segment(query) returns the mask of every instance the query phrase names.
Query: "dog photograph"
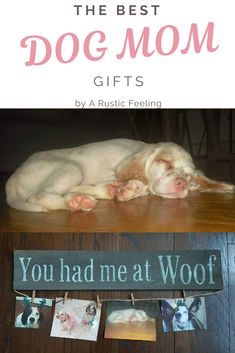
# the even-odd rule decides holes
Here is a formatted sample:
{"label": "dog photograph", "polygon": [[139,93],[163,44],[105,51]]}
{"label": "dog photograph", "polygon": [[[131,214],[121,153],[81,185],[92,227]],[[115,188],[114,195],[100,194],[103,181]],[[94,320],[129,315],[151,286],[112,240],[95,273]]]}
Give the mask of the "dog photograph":
{"label": "dog photograph", "polygon": [[43,212],[51,210],[66,209],[72,211],[82,210],[87,211],[91,210],[99,199],[116,199],[121,202],[128,201],[132,199],[150,194],[170,199],[185,198],[191,190],[196,190],[200,192],[221,193],[234,193],[235,189],[234,185],[209,179],[197,170],[189,153],[177,144],[169,143],[147,144],[143,142],[129,139],[113,139],[89,144],[71,149],[55,150],[37,153],[28,158],[16,171],[7,182],[6,187],[7,202],[11,207],[25,211]]}
{"label": "dog photograph", "polygon": [[156,341],[157,338],[156,333],[156,304],[148,303],[137,303],[133,306],[128,303],[113,302],[109,302],[107,305],[106,321],[105,330],[105,338],[129,340]]}
{"label": "dog photograph", "polygon": [[205,298],[201,297],[196,298],[174,299],[166,299],[161,301],[161,307],[163,331],[164,332],[190,331],[203,329],[207,329],[207,323],[205,302]]}
{"label": "dog photograph", "polygon": [[51,321],[52,301],[51,299],[39,298],[35,298],[33,302],[31,298],[27,297],[16,297],[15,321],[15,328],[24,328],[37,329],[46,328]]}
{"label": "dog photograph", "polygon": [[[0,201],[0,210],[3,214],[3,227],[20,230],[29,229],[49,231],[53,229],[82,229],[86,231],[95,230],[106,229],[112,219],[114,230],[132,231],[136,229],[154,231],[217,231],[224,220],[226,210],[226,230],[234,231],[235,176],[234,172],[235,160],[233,137],[235,133],[234,112],[230,110],[151,110],[105,110],[101,111],[95,110],[70,111],[65,109],[51,110],[31,110],[3,111],[1,120],[2,138],[0,146],[5,152],[0,159],[0,186],[3,192]],[[198,216],[203,214],[203,220]],[[42,216],[44,221],[39,223]]]}
{"label": "dog photograph", "polygon": [[96,307],[96,303],[86,300],[67,299],[65,300],[62,298],[56,298],[56,303],[55,310],[51,332],[51,337],[59,337],[77,339],[85,340],[96,341],[98,332],[101,312],[101,308]]}

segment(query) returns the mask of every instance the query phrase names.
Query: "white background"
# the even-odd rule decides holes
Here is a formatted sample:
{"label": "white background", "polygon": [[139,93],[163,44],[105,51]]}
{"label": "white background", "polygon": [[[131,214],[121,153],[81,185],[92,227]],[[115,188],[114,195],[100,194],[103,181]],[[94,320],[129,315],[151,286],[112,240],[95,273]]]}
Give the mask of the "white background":
{"label": "white background", "polygon": [[[219,1],[215,0],[177,0],[143,1],[137,0],[109,1],[43,0],[39,2],[34,0],[14,0],[2,2],[0,6],[0,87],[1,91],[0,108],[75,108],[75,100],[86,102],[85,109],[92,98],[96,105],[100,98],[108,102],[114,100],[123,100],[128,108],[128,99],[161,101],[161,108],[235,108],[234,86],[235,82],[235,71],[234,67],[235,57],[235,24],[232,0]],[[126,29],[131,27],[136,35],[137,43],[144,27],[150,27],[149,49],[154,49],[156,34],[164,25],[172,25],[178,28],[180,36],[179,47],[172,55],[162,56],[155,50],[154,54],[148,58],[141,56],[141,49],[135,59],[130,58],[128,51],[122,60],[116,59],[116,54],[120,53],[124,44]],[[21,48],[20,43],[23,38],[30,35],[39,35],[47,38],[51,43],[53,52],[49,62],[40,66],[26,66],[25,62],[29,60],[29,48]],[[200,53],[195,53],[192,44],[188,54],[182,55],[180,51],[186,47],[192,22],[197,23],[201,39],[209,22],[214,22],[215,26],[214,31],[213,46],[219,45],[219,49],[213,53],[208,52],[204,43]],[[79,39],[80,47],[78,56],[72,63],[62,64],[56,59],[55,52],[56,41],[61,35],[70,32],[75,33]],[[102,30],[106,36],[105,44],[108,48],[104,57],[99,61],[88,61],[83,52],[83,40],[93,30]],[[135,79],[128,88],[124,80],[115,87],[96,87],[93,83],[93,78],[98,75],[105,77],[118,75],[143,76],[144,83],[143,87],[135,87]],[[115,16],[115,7],[118,4],[136,4],[138,9],[140,5],[160,5],[158,15],[154,17],[152,10],[148,16]],[[107,16],[85,16],[85,9],[80,16],[76,16],[75,4],[88,5],[107,4]],[[164,45],[171,43],[171,37],[164,36]]]}

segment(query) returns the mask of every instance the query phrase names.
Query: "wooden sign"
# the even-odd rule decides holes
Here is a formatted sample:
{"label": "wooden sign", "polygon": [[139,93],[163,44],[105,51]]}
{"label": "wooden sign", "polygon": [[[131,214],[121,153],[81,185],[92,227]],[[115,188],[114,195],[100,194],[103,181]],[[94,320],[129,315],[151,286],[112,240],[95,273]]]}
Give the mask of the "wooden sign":
{"label": "wooden sign", "polygon": [[219,250],[193,251],[173,251],[129,252],[123,251],[119,252],[103,251],[20,251],[14,251],[14,289],[19,290],[158,290],[162,289],[209,290],[218,290],[223,288],[223,284],[221,266],[221,255]]}

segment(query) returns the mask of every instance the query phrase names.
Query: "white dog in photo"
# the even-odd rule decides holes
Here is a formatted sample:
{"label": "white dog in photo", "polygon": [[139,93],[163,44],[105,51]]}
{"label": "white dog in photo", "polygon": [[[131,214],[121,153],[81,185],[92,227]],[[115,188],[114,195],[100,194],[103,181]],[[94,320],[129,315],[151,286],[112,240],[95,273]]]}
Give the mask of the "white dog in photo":
{"label": "white dog in photo", "polygon": [[[202,329],[206,328],[206,324],[201,321],[198,317],[198,313],[202,305],[205,312],[205,304],[203,298],[197,298],[189,303],[187,299],[186,300],[182,299],[172,300],[161,300],[161,308],[163,319],[163,332],[174,331],[186,331],[191,330]],[[204,311],[203,316],[205,320],[205,313]]]}
{"label": "white dog in photo", "polygon": [[122,310],[116,310],[110,313],[110,314],[107,319],[109,323],[115,324],[120,323],[139,322],[149,321],[153,321],[155,320],[149,317],[148,316],[144,310],[130,309],[124,309]]}
{"label": "white dog in photo", "polygon": [[31,328],[38,329],[42,320],[42,314],[36,306],[27,306],[22,313],[17,316],[15,322],[15,327],[24,328]]}
{"label": "white dog in photo", "polygon": [[192,189],[201,192],[211,192],[234,193],[235,187],[231,184],[210,180],[197,171],[190,154],[177,144],[169,143],[147,144],[143,142],[126,139],[115,139],[89,144],[74,148],[35,153],[22,164],[9,179],[6,186],[7,203],[14,208],[26,211],[43,211],[63,209],[74,211],[79,210],[91,210],[99,199],[115,199],[119,201],[127,201],[142,196],[151,194],[160,196],[164,198],[185,198]]}

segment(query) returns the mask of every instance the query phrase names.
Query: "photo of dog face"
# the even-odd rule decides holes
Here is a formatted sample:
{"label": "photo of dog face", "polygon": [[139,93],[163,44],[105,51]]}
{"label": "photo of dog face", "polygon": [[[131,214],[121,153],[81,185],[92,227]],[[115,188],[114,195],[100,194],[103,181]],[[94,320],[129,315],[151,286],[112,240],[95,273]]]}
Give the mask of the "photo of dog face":
{"label": "photo of dog face", "polygon": [[46,315],[46,317],[48,317],[50,312],[51,312],[52,300],[47,300],[40,298],[35,299],[35,300],[32,304],[31,298],[27,298],[17,297],[16,300],[16,310],[15,327],[18,328],[26,328],[39,329],[42,324],[44,320],[44,312]]}
{"label": "photo of dog face", "polygon": [[27,306],[22,313],[17,316],[15,323],[15,327],[35,328],[35,329],[39,328],[41,322],[43,318],[43,314],[42,313],[37,307],[33,306]]}
{"label": "photo of dog face", "polygon": [[85,313],[82,319],[81,323],[83,327],[88,329],[95,325],[95,318],[97,310],[96,309],[95,305],[91,304],[90,304],[86,307],[85,312]]}
{"label": "photo of dog face", "polygon": [[61,310],[57,313],[56,314],[56,319],[58,319],[60,323],[62,331],[66,331],[71,334],[73,330],[77,327],[77,322],[74,315],[69,314],[65,311]]}
{"label": "photo of dog face", "polygon": [[163,332],[180,331],[186,331],[202,329],[206,329],[206,317],[205,302],[204,298],[188,298],[184,299],[167,299],[161,301],[161,309],[163,320]]}

